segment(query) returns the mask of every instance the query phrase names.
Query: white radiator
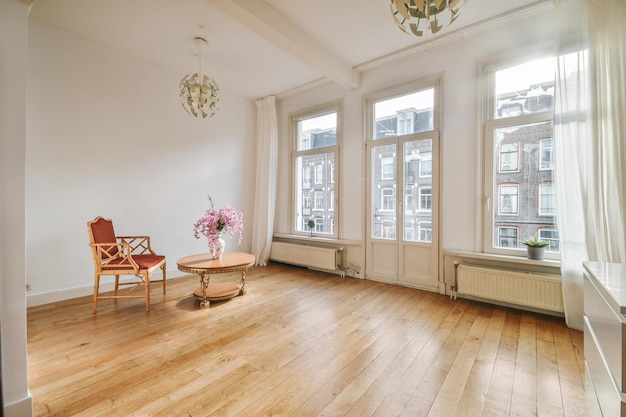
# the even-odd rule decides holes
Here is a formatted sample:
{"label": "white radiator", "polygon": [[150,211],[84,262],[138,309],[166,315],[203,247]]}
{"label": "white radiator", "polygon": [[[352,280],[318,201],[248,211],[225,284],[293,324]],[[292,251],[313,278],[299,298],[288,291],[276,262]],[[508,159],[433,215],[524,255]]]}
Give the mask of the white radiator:
{"label": "white radiator", "polygon": [[270,259],[279,262],[323,270],[334,271],[342,269],[342,248],[332,248],[293,243],[277,242],[273,242],[271,250]]}
{"label": "white radiator", "polygon": [[518,272],[481,267],[466,265],[459,265],[457,269],[457,294],[472,296],[512,304],[561,313],[564,311],[562,294],[561,277],[544,274]]}

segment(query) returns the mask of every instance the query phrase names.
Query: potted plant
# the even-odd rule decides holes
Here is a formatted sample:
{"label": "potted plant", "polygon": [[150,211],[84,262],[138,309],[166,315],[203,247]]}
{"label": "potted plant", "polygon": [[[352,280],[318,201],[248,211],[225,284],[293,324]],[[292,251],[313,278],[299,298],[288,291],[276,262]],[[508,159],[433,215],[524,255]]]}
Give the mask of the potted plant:
{"label": "potted plant", "polygon": [[536,235],[534,238],[523,241],[522,243],[527,246],[527,255],[529,259],[538,260],[543,260],[544,256],[545,247],[549,245],[549,242],[539,240],[539,239]]}

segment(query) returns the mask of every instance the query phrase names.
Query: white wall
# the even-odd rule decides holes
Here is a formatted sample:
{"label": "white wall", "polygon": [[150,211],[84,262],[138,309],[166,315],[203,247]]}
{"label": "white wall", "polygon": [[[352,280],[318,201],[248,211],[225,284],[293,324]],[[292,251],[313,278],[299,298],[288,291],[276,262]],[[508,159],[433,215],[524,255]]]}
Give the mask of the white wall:
{"label": "white wall", "polygon": [[479,130],[480,78],[479,61],[503,54],[515,56],[534,47],[543,47],[553,39],[551,7],[543,7],[539,16],[519,16],[466,32],[451,40],[426,47],[395,61],[363,71],[361,87],[350,92],[330,84],[283,98],[279,101],[280,156],[277,215],[275,222],[275,233],[289,233],[289,193],[290,145],[288,132],[289,114],[330,101],[343,100],[344,110],[344,137],[341,145],[341,191],[338,223],[340,238],[364,241],[364,182],[364,121],[363,97],[370,93],[438,74],[443,75],[443,125],[441,133],[442,173],[442,202],[441,206],[442,232],[442,247],[468,251],[480,251],[479,240],[480,227],[477,223],[481,209],[478,196],[480,179],[478,156],[480,139]]}
{"label": "white wall", "polygon": [[[205,242],[193,238],[193,224],[209,205],[207,194],[211,195],[217,208],[229,204],[242,211],[248,224],[240,250],[249,251],[251,244],[251,224],[254,194],[256,109],[254,102],[222,90],[220,98],[221,109],[210,119],[197,120],[186,114],[180,105],[178,97],[178,84],[183,75],[139,60],[47,24],[31,19],[30,26],[26,134],[26,228],[27,280],[33,288],[28,294],[28,304],[33,305],[92,293],[93,269],[86,224],[98,215],[113,219],[116,233],[151,235],[153,249],[167,257],[168,277],[180,275],[176,268],[177,258],[207,250]],[[235,241],[226,240],[231,249],[235,248]]]}
{"label": "white wall", "polygon": [[5,417],[23,417],[32,415],[32,402],[27,383],[26,307],[25,288],[25,220],[24,215],[25,201],[24,188],[25,144],[25,95],[28,35],[27,7],[25,3],[17,0],[1,0],[0,5],[0,274],[0,312],[2,371],[2,381],[4,412]]}

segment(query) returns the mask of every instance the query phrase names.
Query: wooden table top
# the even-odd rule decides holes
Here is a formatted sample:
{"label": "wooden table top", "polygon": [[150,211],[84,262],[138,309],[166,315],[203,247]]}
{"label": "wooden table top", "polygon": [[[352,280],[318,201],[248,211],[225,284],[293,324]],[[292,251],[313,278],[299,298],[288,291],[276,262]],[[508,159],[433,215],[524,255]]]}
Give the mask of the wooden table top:
{"label": "wooden table top", "polygon": [[178,269],[184,272],[195,273],[218,273],[238,271],[246,269],[254,265],[255,258],[252,254],[237,252],[225,252],[220,259],[213,260],[210,253],[197,254],[181,258],[177,261]]}

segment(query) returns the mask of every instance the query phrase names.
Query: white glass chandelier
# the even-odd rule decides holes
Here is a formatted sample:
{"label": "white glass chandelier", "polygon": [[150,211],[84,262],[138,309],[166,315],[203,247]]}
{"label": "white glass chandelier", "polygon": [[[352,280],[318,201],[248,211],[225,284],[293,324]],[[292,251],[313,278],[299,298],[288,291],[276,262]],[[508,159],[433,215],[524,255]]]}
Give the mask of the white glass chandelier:
{"label": "white glass chandelier", "polygon": [[419,36],[423,36],[425,32],[427,26],[432,34],[439,32],[444,26],[453,23],[458,17],[466,1],[467,0],[391,0],[391,12],[394,20],[400,29],[407,33]]}
{"label": "white glass chandelier", "polygon": [[194,40],[198,48],[199,62],[199,72],[187,75],[180,81],[180,97],[181,103],[186,112],[194,117],[201,118],[212,117],[218,109],[219,99],[218,93],[219,89],[215,81],[202,73],[202,47],[207,45],[207,41],[197,36]]}

